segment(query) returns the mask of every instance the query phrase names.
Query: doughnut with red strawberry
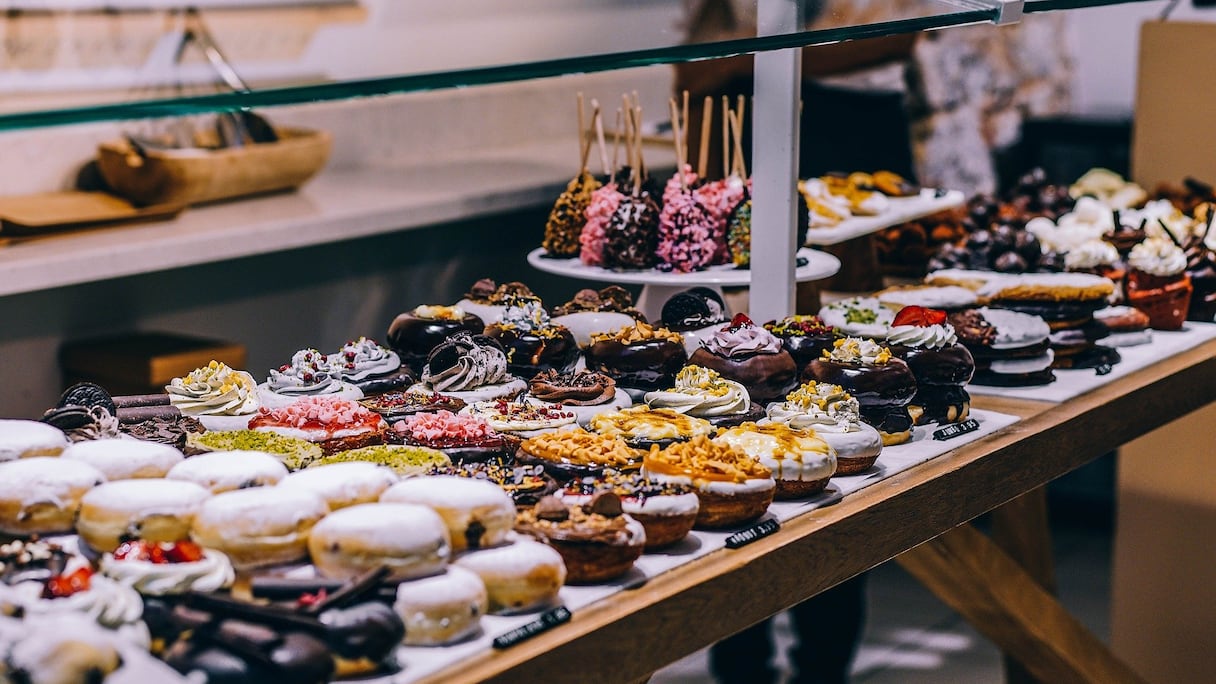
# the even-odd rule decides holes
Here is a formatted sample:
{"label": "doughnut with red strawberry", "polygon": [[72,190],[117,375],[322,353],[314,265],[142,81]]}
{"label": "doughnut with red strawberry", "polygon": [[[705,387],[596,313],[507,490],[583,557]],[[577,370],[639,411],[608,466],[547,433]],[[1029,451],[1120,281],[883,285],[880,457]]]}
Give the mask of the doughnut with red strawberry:
{"label": "doughnut with red strawberry", "polygon": [[906,362],[916,380],[917,390],[908,408],[916,424],[961,422],[968,417],[971,398],[964,387],[975,373],[975,362],[970,352],[958,342],[954,327],[948,323],[946,311],[916,306],[906,306],[898,312],[887,335],[887,340],[892,354]]}

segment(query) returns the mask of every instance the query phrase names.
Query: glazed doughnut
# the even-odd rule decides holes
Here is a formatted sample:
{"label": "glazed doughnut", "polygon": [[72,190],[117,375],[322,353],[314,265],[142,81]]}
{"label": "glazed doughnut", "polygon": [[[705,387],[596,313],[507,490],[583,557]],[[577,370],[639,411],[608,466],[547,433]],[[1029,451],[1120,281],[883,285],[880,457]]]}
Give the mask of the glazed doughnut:
{"label": "glazed doughnut", "polygon": [[193,520],[200,507],[211,495],[206,489],[193,483],[155,479],[137,479],[104,483],[94,488],[83,496],[76,528],[82,540],[97,552],[112,552],[127,538],[169,542],[187,538]]}
{"label": "glazed doughnut", "polygon": [[487,611],[488,603],[486,587],[478,575],[461,567],[449,567],[444,574],[403,583],[398,586],[394,608],[407,626],[403,644],[417,646],[432,646],[449,644],[471,636],[480,630],[480,617]]}
{"label": "glazed doughnut", "polygon": [[126,438],[116,438],[77,442],[62,451],[61,457],[89,464],[102,472],[109,481],[146,478],[162,478],[184,458],[181,452],[172,446]]}
{"label": "glazed doughnut", "polygon": [[185,460],[172,468],[166,475],[166,479],[192,482],[208,489],[214,494],[240,489],[274,485],[287,476],[287,468],[277,457],[263,452],[237,450],[206,453]]}
{"label": "glazed doughnut", "polygon": [[0,462],[39,456],[58,456],[69,444],[69,440],[61,430],[48,424],[37,421],[27,420],[0,419]]}
{"label": "glazed doughnut", "polygon": [[0,532],[13,535],[45,534],[70,532],[75,521],[82,496],[91,489],[105,481],[105,477],[99,470],[85,463],[71,464],[76,467],[67,467],[59,458],[35,457],[0,464]]}
{"label": "glazed doughnut", "polygon": [[304,489],[320,496],[326,501],[332,511],[359,504],[376,502],[384,491],[400,480],[399,476],[390,468],[375,463],[352,461],[317,466],[289,474],[279,482],[279,487]]}
{"label": "glazed doughnut", "polygon": [[367,503],[348,507],[327,516],[313,527],[308,539],[308,548],[311,558],[319,573],[326,577],[348,580],[380,566],[387,566],[391,572],[386,581],[400,581],[433,575],[443,571],[451,552],[448,531],[442,518],[430,508],[420,505],[397,503]]}
{"label": "glazed doughnut", "polygon": [[212,497],[203,504],[194,520],[191,536],[200,545],[226,553],[237,570],[287,563],[307,557],[307,538],[313,526],[329,513],[325,500],[310,492],[292,488],[265,487],[227,492]]}
{"label": "glazed doughnut", "polygon": [[529,611],[554,604],[567,573],[561,555],[552,547],[521,537],[513,543],[495,548],[468,552],[455,559],[454,565],[476,573],[486,586],[490,612],[498,614],[510,614]]}
{"label": "glazed doughnut", "polygon": [[408,479],[390,487],[379,500],[385,502],[422,504],[433,509],[444,519],[450,533],[453,551],[490,547],[502,543],[514,525],[516,508],[512,499],[504,490],[489,482],[455,476],[432,476]]}

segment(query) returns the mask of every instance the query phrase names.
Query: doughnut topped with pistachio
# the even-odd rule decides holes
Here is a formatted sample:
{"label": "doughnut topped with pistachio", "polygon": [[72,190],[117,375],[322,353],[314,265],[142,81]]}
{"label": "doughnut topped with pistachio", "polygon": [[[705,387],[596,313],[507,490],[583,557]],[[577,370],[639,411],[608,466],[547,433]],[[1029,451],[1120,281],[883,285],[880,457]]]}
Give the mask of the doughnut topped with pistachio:
{"label": "doughnut topped with pistachio", "polygon": [[823,350],[830,349],[837,336],[836,328],[824,322],[820,317],[812,315],[793,315],[778,321],[770,321],[764,324],[764,328],[782,340],[783,346],[791,355],[800,371],[813,360],[820,357]]}
{"label": "doughnut topped with pistachio", "polygon": [[894,312],[875,297],[855,297],[828,304],[820,310],[819,316],[825,323],[834,327],[843,335],[883,339],[893,322]]}

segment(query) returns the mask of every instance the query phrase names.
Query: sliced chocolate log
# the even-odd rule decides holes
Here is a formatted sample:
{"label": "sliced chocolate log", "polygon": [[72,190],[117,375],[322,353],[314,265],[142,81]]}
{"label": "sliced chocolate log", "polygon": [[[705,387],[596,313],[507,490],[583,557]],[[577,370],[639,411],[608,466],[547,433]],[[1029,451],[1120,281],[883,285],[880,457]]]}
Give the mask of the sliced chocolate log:
{"label": "sliced chocolate log", "polygon": [[116,396],[112,397],[115,406],[120,409],[139,407],[166,406],[170,404],[170,399],[168,393],[156,393],[154,394],[130,395]]}
{"label": "sliced chocolate log", "polygon": [[156,419],[174,419],[182,415],[179,409],[167,404],[161,405],[147,404],[131,406],[120,407],[116,416],[122,424],[134,424]]}

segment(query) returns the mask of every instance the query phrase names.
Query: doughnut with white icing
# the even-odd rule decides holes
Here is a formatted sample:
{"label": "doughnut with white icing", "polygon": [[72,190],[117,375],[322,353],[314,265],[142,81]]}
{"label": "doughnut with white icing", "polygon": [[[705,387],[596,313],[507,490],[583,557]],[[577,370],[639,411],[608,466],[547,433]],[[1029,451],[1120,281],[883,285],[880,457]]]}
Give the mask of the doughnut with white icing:
{"label": "doughnut with white icing", "polygon": [[4,462],[24,458],[42,456],[58,456],[70,443],[66,435],[56,427],[38,421],[9,419],[0,419],[0,462]]}
{"label": "doughnut with white icing", "polygon": [[348,507],[330,514],[314,526],[309,536],[308,547],[312,562],[322,576],[339,579],[352,579],[380,566],[389,568],[388,581],[401,581],[433,575],[442,572],[451,554],[450,538],[444,520],[431,509],[421,505],[398,503],[368,503]]}
{"label": "doughnut with white icing", "polygon": [[502,543],[515,523],[515,505],[510,496],[502,489],[490,482],[455,476],[433,476],[407,479],[386,490],[379,500],[385,502],[422,504],[433,509],[444,519],[450,533],[453,551],[489,547]]}
{"label": "doughnut with white icing", "polygon": [[76,524],[77,531],[83,541],[98,552],[112,552],[126,538],[137,538],[152,541],[173,542],[187,537],[193,520],[200,507],[212,494],[206,489],[193,483],[158,479],[138,479],[104,483],[94,488],[82,497],[79,517]]}
{"label": "doughnut with white icing", "polygon": [[274,485],[287,476],[287,468],[278,458],[270,454],[256,451],[235,450],[212,452],[192,457],[173,467],[166,475],[166,479],[192,482],[208,489],[213,495],[233,490]]}
{"label": "doughnut with white icing", "polygon": [[100,470],[109,481],[148,478],[162,478],[172,468],[183,460],[183,454],[177,449],[168,445],[127,438],[119,438],[76,442],[61,453],[62,458],[86,463]]}
{"label": "doughnut with white icing", "polygon": [[203,504],[194,520],[191,535],[194,541],[207,548],[216,549],[228,555],[236,569],[240,570],[286,563],[307,558],[307,540],[312,527],[330,512],[328,506],[318,495],[306,491],[273,487],[265,487],[232,491],[214,496]]}
{"label": "doughnut with white icing", "polygon": [[398,587],[394,608],[405,623],[406,635],[403,644],[417,646],[433,646],[449,644],[472,636],[480,630],[480,617],[488,610],[488,599],[485,585],[477,574],[459,567],[449,567],[443,574],[402,583]]}
{"label": "doughnut with white icing", "polygon": [[561,555],[550,546],[521,537],[510,544],[494,548],[468,552],[460,555],[453,564],[478,574],[486,586],[490,612],[498,614],[510,614],[529,611],[553,605],[568,573]]}
{"label": "doughnut with white icing", "polygon": [[75,521],[82,497],[91,489],[105,481],[105,476],[100,471],[85,463],[74,464],[70,467],[58,458],[46,457],[35,457],[0,464],[0,532],[13,535],[47,534],[70,532]]}
{"label": "doughnut with white icing", "polygon": [[289,474],[279,482],[279,487],[307,490],[322,497],[333,511],[359,504],[376,502],[384,491],[401,479],[391,468],[370,462],[353,461],[316,466]]}

